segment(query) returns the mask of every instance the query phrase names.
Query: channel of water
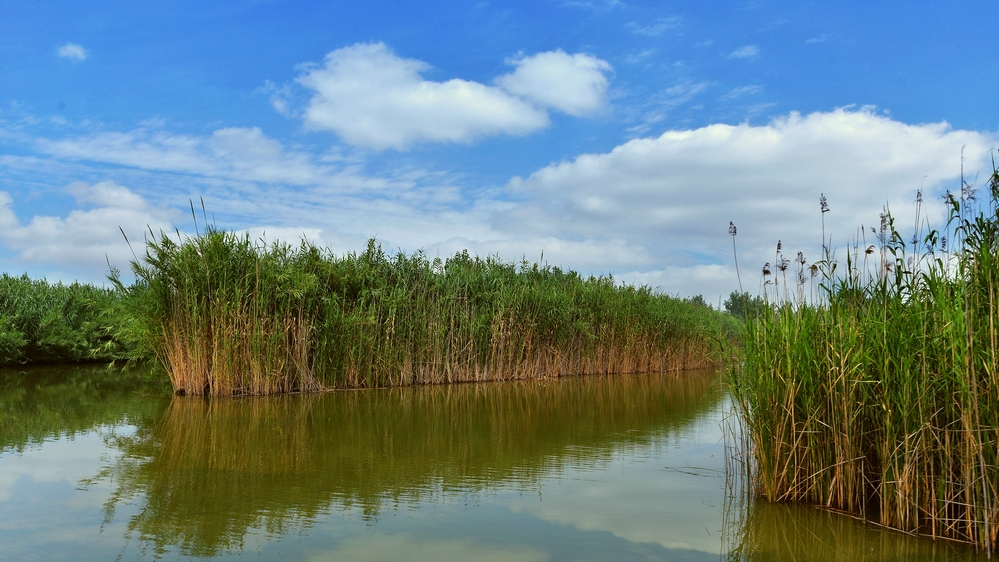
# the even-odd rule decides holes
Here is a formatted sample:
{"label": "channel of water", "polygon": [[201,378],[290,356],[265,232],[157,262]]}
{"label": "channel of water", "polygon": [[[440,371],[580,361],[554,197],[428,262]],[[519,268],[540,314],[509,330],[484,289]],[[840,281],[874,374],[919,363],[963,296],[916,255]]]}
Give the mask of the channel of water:
{"label": "channel of water", "polygon": [[0,560],[105,560],[219,558],[250,555],[259,560],[475,560],[479,561],[662,560],[680,561],[849,560],[987,560],[969,547],[890,532],[815,508],[741,501],[726,478],[726,444],[723,428],[731,407],[717,372],[569,378],[552,380],[332,392],[318,394],[207,400],[172,396],[169,387],[145,370],[110,371],[102,367],[46,367],[0,371]]}

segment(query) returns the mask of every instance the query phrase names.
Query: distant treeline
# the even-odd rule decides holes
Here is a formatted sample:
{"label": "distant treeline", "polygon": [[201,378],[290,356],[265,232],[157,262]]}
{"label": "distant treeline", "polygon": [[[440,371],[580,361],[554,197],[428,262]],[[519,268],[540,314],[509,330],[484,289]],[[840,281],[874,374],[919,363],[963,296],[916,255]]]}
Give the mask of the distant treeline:
{"label": "distant treeline", "polygon": [[373,239],[362,252],[338,256],[311,245],[268,244],[210,227],[198,235],[177,240],[162,236],[150,242],[142,259],[132,265],[137,281],[127,285],[113,272],[113,289],[78,284],[66,285],[3,275],[0,284],[0,364],[108,361],[158,362],[165,368],[177,392],[187,394],[265,394],[326,389],[546,377],[583,374],[664,371],[710,366],[718,361],[722,343],[736,334],[735,320],[706,306],[702,299],[682,300],[646,287],[620,285],[611,277],[588,277],[547,265],[472,256],[462,251],[445,260],[414,254],[387,254]]}

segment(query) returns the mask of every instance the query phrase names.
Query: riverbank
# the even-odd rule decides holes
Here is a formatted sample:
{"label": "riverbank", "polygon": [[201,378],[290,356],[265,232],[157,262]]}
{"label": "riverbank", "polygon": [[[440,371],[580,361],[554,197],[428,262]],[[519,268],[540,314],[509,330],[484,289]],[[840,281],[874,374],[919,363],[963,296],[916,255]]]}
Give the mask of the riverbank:
{"label": "riverbank", "polygon": [[474,257],[463,251],[445,260],[424,255],[388,254],[372,239],[363,252],[338,256],[305,242],[297,246],[253,241],[248,237],[209,228],[200,234],[177,241],[165,236],[149,241],[143,262],[132,264],[137,281],[131,288],[118,284],[129,323],[122,326],[120,338],[139,353],[154,356],[163,364],[177,393],[219,395],[266,394],[332,389],[556,377],[570,375],[655,372],[708,367],[718,360],[720,339],[734,332],[731,318],[698,303],[686,302],[645,287],[619,285],[610,277],[588,277],[543,264]]}
{"label": "riverbank", "polygon": [[533,379],[575,375],[674,371],[717,365],[723,343],[735,336],[736,320],[695,300],[685,301],[649,288],[620,285],[611,277],[587,277],[544,264],[475,257],[463,251],[445,260],[419,254],[388,254],[372,239],[364,251],[340,256],[311,245],[269,244],[210,228],[195,236],[175,240],[164,236],[151,241],[141,261],[132,264],[137,282],[127,286],[113,273],[114,290],[78,284],[65,285],[4,275],[0,279],[0,364],[124,361],[162,364],[177,394],[239,395],[513,379]]}
{"label": "riverbank", "polygon": [[885,214],[876,243],[847,259],[847,275],[833,277],[826,263],[826,298],[818,303],[784,300],[765,308],[758,321],[747,323],[743,363],[732,370],[730,384],[742,418],[750,493],[767,500],[812,503],[842,510],[892,529],[969,542],[992,551],[999,535],[999,237],[999,171],[990,178],[988,200],[979,206],[969,185],[959,195],[947,195],[952,214],[945,230],[917,230],[913,244],[896,230],[891,215]]}

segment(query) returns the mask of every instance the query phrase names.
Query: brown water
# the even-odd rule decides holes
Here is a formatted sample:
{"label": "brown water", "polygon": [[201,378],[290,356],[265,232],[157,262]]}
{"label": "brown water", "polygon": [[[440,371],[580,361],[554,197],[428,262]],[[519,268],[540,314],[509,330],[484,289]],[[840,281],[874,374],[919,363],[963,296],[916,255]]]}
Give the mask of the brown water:
{"label": "brown water", "polygon": [[985,560],[985,556],[965,547],[882,531],[841,516],[811,508],[738,502],[726,493],[725,449],[721,424],[730,407],[715,372],[624,376],[343,392],[276,397],[208,400],[177,397],[143,371],[109,372],[101,368],[58,368],[0,371],[0,560],[90,560],[175,559],[248,556],[263,560],[846,560]]}

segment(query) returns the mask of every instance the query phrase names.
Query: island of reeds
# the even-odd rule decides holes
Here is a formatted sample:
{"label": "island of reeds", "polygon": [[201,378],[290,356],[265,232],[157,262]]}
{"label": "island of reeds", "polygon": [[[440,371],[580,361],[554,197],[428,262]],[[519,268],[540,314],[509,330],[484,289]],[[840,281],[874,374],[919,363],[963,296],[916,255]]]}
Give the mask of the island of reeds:
{"label": "island of reeds", "polygon": [[720,340],[731,334],[731,318],[703,304],[702,299],[684,301],[652,289],[618,284],[611,276],[587,277],[549,265],[474,257],[463,251],[445,260],[428,258],[423,252],[387,254],[373,239],[362,252],[339,256],[305,241],[296,246],[280,242],[270,243],[210,227],[191,237],[154,236],[148,241],[144,255],[131,264],[137,281],[126,286],[113,271],[116,299],[109,313],[116,321],[108,330],[120,349],[119,358],[153,358],[164,367],[178,395],[258,395],[335,389],[555,377],[569,375],[657,372],[707,367],[718,362]]}
{"label": "island of reeds", "polygon": [[843,272],[835,273],[828,259],[821,263],[824,297],[816,300],[785,298],[770,292],[757,320],[747,322],[742,362],[733,367],[729,381],[743,424],[749,492],[765,500],[803,502],[846,512],[880,525],[912,533],[970,542],[992,551],[999,535],[999,172],[993,173],[983,194],[963,181],[960,194],[946,194],[951,219],[942,230],[930,230],[917,212],[913,237],[901,235],[887,210],[869,245],[856,243]]}

